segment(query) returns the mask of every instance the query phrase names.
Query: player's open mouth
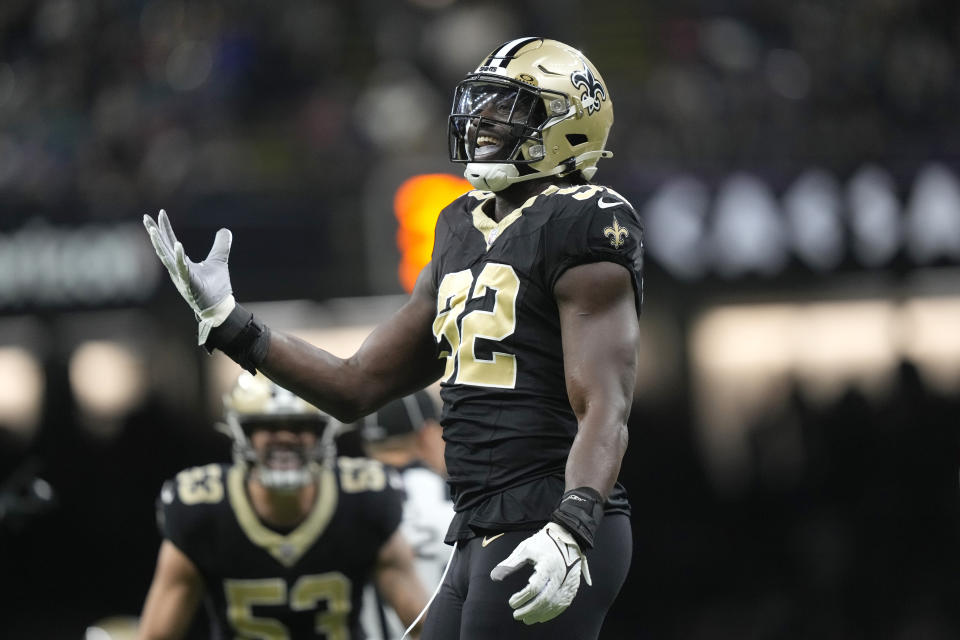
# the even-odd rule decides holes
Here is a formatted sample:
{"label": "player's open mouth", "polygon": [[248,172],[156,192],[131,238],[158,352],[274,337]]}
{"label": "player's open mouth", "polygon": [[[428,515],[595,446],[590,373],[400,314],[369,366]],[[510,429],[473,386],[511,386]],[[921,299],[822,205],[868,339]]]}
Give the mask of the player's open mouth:
{"label": "player's open mouth", "polygon": [[502,148],[503,142],[501,138],[497,136],[487,133],[477,135],[474,159],[483,159],[491,156],[497,153]]}
{"label": "player's open mouth", "polygon": [[264,460],[267,467],[275,470],[298,469],[304,465],[304,457],[301,451],[294,449],[276,447],[278,448],[271,448],[267,453]]}

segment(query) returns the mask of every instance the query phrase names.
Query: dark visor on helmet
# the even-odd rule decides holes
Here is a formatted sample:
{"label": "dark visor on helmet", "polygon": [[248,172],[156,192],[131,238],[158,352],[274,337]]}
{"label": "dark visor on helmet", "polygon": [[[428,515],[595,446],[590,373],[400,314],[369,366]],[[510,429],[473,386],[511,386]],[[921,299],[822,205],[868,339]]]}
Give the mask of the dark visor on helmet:
{"label": "dark visor on helmet", "polygon": [[540,90],[535,87],[504,79],[468,78],[456,87],[448,128],[450,159],[456,162],[534,162],[543,157],[520,158],[520,146],[529,139],[542,144],[542,128],[547,119],[546,112]]}

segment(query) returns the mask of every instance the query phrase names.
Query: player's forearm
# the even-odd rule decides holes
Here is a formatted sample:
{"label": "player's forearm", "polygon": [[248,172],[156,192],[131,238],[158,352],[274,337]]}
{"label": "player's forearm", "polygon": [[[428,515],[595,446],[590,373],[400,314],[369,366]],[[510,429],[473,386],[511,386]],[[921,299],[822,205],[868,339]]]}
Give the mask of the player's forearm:
{"label": "player's forearm", "polygon": [[412,393],[432,383],[443,371],[444,363],[438,359],[432,324],[436,304],[431,294],[429,278],[421,277],[413,294],[404,306],[373,330],[356,352],[348,358],[340,358],[301,339],[269,328],[238,304],[225,321],[211,331],[208,348],[217,348],[249,370],[259,371],[342,422],[352,422],[369,413],[391,399]]}
{"label": "player's forearm", "polygon": [[628,441],[627,422],[632,406],[636,366],[636,325],[601,321],[580,343],[580,356],[572,361],[567,373],[568,395],[578,421],[578,430],[569,454],[566,467],[566,490],[589,487],[595,490],[605,499],[616,482]]}
{"label": "player's forearm", "polygon": [[193,563],[169,541],[163,541],[158,558],[157,569],[145,602],[137,632],[137,640],[178,640],[186,634],[203,595],[203,582]]}
{"label": "player's forearm", "polygon": [[150,590],[138,625],[137,640],[179,640],[184,637],[195,613],[199,599],[199,590],[196,586],[184,584],[164,585],[154,584]]}
{"label": "player's forearm", "polygon": [[565,482],[567,490],[583,487],[593,488],[605,499],[613,488],[619,474],[621,463],[627,447],[628,435],[626,420],[630,407],[623,398],[619,407],[605,406],[601,409],[587,412],[580,421],[577,435],[569,453],[565,473]]}
{"label": "player's forearm", "polygon": [[424,342],[409,349],[401,364],[395,357],[388,357],[374,344],[381,338],[373,334],[354,356],[344,359],[288,334],[277,332],[271,334],[268,351],[258,370],[304,399],[343,422],[352,422],[371,412],[389,400],[415,391],[433,382],[439,374],[439,361],[432,357],[432,343]]}
{"label": "player's forearm", "polygon": [[148,627],[146,622],[141,621],[136,640],[180,640],[186,635],[186,628],[182,629],[170,625],[160,626],[150,623]]}
{"label": "player's forearm", "polygon": [[568,457],[566,468],[565,491],[551,517],[551,522],[560,524],[566,532],[572,535],[581,549],[592,549],[604,512],[604,505],[617,479],[623,455],[627,445],[626,421],[630,397],[628,393],[618,398],[596,404],[587,404],[598,408],[581,414],[578,432]]}
{"label": "player's forearm", "polygon": [[366,411],[368,405],[377,400],[374,387],[349,359],[343,359],[293,336],[280,332],[272,332],[265,359],[258,367],[259,371],[312,404],[342,421],[351,422]]}

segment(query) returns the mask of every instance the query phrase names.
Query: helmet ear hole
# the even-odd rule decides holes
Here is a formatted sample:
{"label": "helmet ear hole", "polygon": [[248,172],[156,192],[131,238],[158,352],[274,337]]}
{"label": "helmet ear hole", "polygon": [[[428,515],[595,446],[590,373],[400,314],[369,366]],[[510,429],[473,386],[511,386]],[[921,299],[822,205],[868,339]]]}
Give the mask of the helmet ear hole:
{"label": "helmet ear hole", "polygon": [[588,142],[588,138],[586,135],[579,133],[570,133],[566,134],[566,138],[569,144],[573,147],[577,146],[584,143]]}

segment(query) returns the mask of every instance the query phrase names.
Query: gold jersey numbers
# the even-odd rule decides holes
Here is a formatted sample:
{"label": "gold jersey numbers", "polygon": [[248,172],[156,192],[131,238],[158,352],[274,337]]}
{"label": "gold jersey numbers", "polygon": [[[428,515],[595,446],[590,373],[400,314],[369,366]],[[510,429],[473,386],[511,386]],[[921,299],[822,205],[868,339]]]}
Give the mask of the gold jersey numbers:
{"label": "gold jersey numbers", "polygon": [[181,502],[185,505],[190,505],[202,503],[216,503],[223,499],[224,495],[222,479],[222,470],[218,464],[210,464],[205,466],[187,469],[177,474],[176,478],[178,495]]}
{"label": "gold jersey numbers", "polygon": [[[455,383],[489,387],[514,388],[516,383],[516,356],[507,352],[493,351],[490,359],[478,357],[476,353],[476,342],[478,338],[499,342],[513,334],[516,328],[516,301],[520,285],[519,278],[511,265],[487,263],[475,279],[469,269],[445,275],[438,288],[437,313],[433,326],[433,333],[438,342],[445,338],[451,349],[442,351],[439,356],[447,358],[444,380],[450,382],[455,373]],[[484,297],[489,289],[495,291],[493,308],[489,310],[475,309],[463,314],[468,300]]]}
{"label": "gold jersey numbers", "polygon": [[339,457],[341,489],[346,493],[356,493],[370,491],[375,492],[384,490],[387,483],[386,473],[381,463],[365,458]]}
{"label": "gold jersey numbers", "polygon": [[[279,578],[242,580],[226,579],[224,585],[228,609],[227,616],[235,631],[245,638],[259,638],[265,640],[290,640],[288,629],[277,619],[253,616],[253,607],[288,607],[294,611],[318,610],[315,620],[315,630],[330,640],[349,640],[350,634],[346,624],[351,608],[351,581],[340,572],[329,572],[325,574],[300,576],[288,593],[286,582]],[[326,607],[319,606],[325,601]]]}

